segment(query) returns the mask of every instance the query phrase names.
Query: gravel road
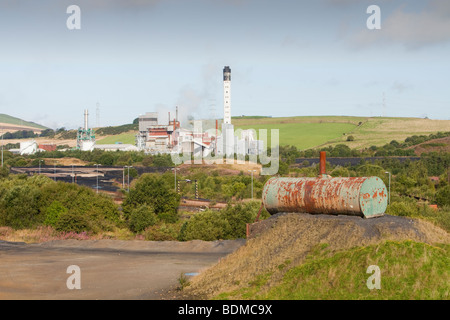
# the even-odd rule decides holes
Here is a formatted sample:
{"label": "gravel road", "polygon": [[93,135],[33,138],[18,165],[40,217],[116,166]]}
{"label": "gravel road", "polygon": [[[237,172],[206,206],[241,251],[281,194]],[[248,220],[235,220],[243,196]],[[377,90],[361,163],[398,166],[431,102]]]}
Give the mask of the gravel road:
{"label": "gravel road", "polygon": [[[11,299],[30,300],[35,299],[50,300],[99,299],[103,300],[118,299],[149,299],[154,300],[163,298],[168,291],[179,285],[178,279],[182,273],[197,273],[213,264],[245,243],[245,240],[222,241],[205,242],[201,241],[177,242],[164,241],[160,242],[108,240],[89,240],[83,241],[65,240],[36,244],[30,244],[0,241],[0,299]],[[81,289],[68,289],[67,279],[78,274]],[[79,273],[67,273],[68,266],[79,266]]]}

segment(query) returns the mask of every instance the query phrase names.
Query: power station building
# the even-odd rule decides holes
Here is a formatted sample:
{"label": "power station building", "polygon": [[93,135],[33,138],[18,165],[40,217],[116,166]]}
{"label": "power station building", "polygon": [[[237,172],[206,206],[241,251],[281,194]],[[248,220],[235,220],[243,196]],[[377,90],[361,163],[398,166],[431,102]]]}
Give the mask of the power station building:
{"label": "power station building", "polygon": [[139,131],[136,137],[136,145],[139,150],[143,150],[152,153],[170,153],[174,151],[178,145],[180,132],[180,123],[177,119],[178,115],[178,107],[177,110],[177,116],[171,121],[169,112],[169,116],[168,125],[159,124],[157,112],[147,112],[146,114],[139,117]]}
{"label": "power station building", "polygon": [[223,121],[220,135],[216,124],[216,135],[201,131],[202,125],[194,123],[194,130],[182,128],[178,119],[178,107],[176,107],[176,116],[172,121],[169,112],[169,119],[167,124],[159,124],[158,112],[148,112],[139,117],[139,132],[136,136],[136,145],[138,149],[150,153],[188,153],[208,155],[213,151],[219,155],[230,156],[234,156],[234,154],[245,155],[255,155],[260,154],[263,150],[263,141],[256,139],[254,130],[238,130],[242,133],[240,137],[236,136],[234,126],[231,122],[231,67],[225,66],[223,70]]}

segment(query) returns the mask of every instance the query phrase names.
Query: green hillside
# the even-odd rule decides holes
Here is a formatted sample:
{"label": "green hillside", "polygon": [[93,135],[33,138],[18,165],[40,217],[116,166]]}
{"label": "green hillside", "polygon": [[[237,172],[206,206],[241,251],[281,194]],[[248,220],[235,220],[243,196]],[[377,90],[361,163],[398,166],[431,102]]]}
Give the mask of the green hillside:
{"label": "green hillside", "polygon": [[23,120],[19,118],[14,117],[6,114],[0,114],[0,123],[12,124],[14,125],[25,126],[40,129],[49,129],[46,127],[33,122]]}
{"label": "green hillside", "polygon": [[[271,129],[279,129],[279,145],[293,145],[301,150],[323,146],[334,145],[342,143],[346,144],[351,148],[360,149],[372,146],[381,146],[393,140],[402,141],[408,137],[415,135],[428,135],[433,133],[450,131],[450,120],[437,120],[414,118],[357,117],[345,116],[312,116],[290,117],[248,117],[233,117],[232,122],[235,126],[236,134],[239,135],[239,129],[255,129],[258,136],[260,129],[267,129],[267,139],[262,137],[266,146],[271,143]],[[97,144],[127,143],[134,144],[136,131],[129,131],[128,127],[126,132],[101,136],[97,134]],[[203,129],[211,127],[211,121],[204,120]],[[354,137],[354,141],[346,141],[349,135]]]}
{"label": "green hillside", "polygon": [[132,133],[122,133],[115,135],[107,136],[103,138],[101,138],[101,137],[97,139],[96,144],[113,144],[117,143],[128,144],[135,144],[135,137],[136,133],[134,132],[130,132]]}
{"label": "green hillside", "polygon": [[[383,299],[445,300],[449,298],[449,280],[450,274],[448,269],[450,245],[442,244],[435,246],[412,241],[404,241],[398,242],[389,241],[365,247],[357,247],[331,254],[327,250],[327,244],[323,244],[310,253],[304,263],[294,267],[289,267],[290,261],[279,267],[281,275],[279,280],[267,290],[261,288],[270,281],[274,281],[274,273],[268,273],[255,278],[249,285],[235,292],[224,293],[216,298],[223,299],[243,298],[248,299],[289,300],[313,300],[320,299],[343,300],[354,299],[358,300]],[[369,265],[376,265],[383,271],[379,290],[370,290],[367,286],[367,280],[372,273],[368,274],[366,270]]]}
{"label": "green hillside", "polygon": [[[303,116],[305,117],[256,118],[248,117],[234,118],[233,123],[236,129],[255,129],[257,133],[262,129],[267,129],[268,140],[270,144],[270,129],[279,129],[279,139],[280,145],[292,145],[302,150],[315,147],[333,145],[344,143],[350,147],[359,149],[368,148],[373,145],[381,146],[393,140],[402,141],[409,136],[418,135],[428,135],[433,133],[450,131],[450,120],[438,120],[415,118],[358,117],[340,116]],[[346,141],[349,135],[353,136],[354,141]]]}
{"label": "green hillside", "polygon": [[[239,130],[254,129],[258,135],[260,129],[267,129],[267,138],[261,137],[267,147],[271,142],[271,129],[279,129],[279,145],[291,145],[303,150],[311,148],[322,147],[344,143],[353,149],[361,149],[373,146],[382,146],[394,140],[400,142],[414,135],[427,135],[439,132],[450,132],[450,120],[438,120],[415,118],[360,117],[342,116],[309,116],[287,117],[257,117],[247,116],[245,117],[233,117],[232,122],[235,127],[236,134],[239,135]],[[134,144],[137,131],[132,124],[113,127],[96,128],[97,144],[112,144],[117,143]],[[46,129],[46,127],[0,113],[0,122],[26,126],[42,129]],[[212,120],[204,120],[203,130],[215,127]],[[349,136],[353,137],[353,141],[346,141]]]}
{"label": "green hillside", "polygon": [[260,129],[267,129],[267,139],[262,137],[265,146],[270,145],[271,143],[271,130],[275,129],[279,129],[279,139],[280,145],[292,145],[302,150],[312,148],[317,146],[339,138],[346,133],[353,131],[356,127],[356,125],[349,123],[344,123],[325,122],[321,123],[273,123],[249,125],[238,126],[238,129],[255,129],[258,135]]}

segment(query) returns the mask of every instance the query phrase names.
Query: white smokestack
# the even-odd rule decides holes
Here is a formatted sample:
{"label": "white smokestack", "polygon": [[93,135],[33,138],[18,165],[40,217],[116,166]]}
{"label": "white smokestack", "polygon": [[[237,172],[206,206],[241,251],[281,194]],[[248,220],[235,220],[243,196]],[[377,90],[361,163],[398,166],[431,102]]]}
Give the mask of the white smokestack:
{"label": "white smokestack", "polygon": [[223,70],[223,75],[224,97],[224,118],[223,122],[227,124],[231,124],[231,70],[229,66],[225,66]]}
{"label": "white smokestack", "polygon": [[87,132],[88,128],[88,109],[85,109],[84,114],[84,130],[86,130]]}

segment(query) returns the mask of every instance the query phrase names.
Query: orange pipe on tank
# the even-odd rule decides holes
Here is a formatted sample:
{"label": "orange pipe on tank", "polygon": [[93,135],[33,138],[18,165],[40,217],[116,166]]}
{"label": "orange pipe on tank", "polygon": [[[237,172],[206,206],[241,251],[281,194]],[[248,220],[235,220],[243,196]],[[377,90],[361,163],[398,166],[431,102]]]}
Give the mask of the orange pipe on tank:
{"label": "orange pipe on tank", "polygon": [[326,175],[326,153],[325,151],[321,151],[320,154],[319,175],[322,176]]}

